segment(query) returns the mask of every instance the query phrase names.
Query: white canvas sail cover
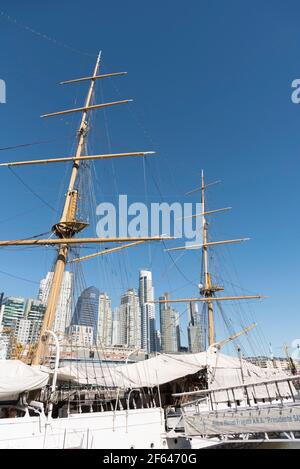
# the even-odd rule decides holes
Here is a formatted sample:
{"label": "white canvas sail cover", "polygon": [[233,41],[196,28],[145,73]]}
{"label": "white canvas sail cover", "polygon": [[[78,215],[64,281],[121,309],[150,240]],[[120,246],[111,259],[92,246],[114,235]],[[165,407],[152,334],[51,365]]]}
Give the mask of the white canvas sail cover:
{"label": "white canvas sail cover", "polygon": [[[105,365],[105,361],[100,365],[94,364],[90,365],[74,363],[59,369],[58,380],[63,381],[72,381],[77,383],[111,387],[128,388],[155,387],[196,373],[204,369],[208,369],[209,383],[209,389],[217,389],[251,383],[264,382],[275,377],[283,377],[277,370],[263,369],[244,360],[208,351],[195,354],[161,354],[148,360],[142,361],[132,364],[124,364],[113,367]],[[17,399],[21,392],[43,388],[48,382],[50,370],[44,370],[39,367],[29,366],[17,360],[2,360],[0,364],[0,401]],[[254,398],[278,397],[278,387],[282,396],[290,395],[290,390],[287,383],[278,383],[278,385],[272,384],[257,386],[248,388],[250,397],[255,393]],[[228,401],[228,391],[215,391],[215,400],[219,402]],[[243,398],[241,389],[235,389],[234,394],[235,400]]]}
{"label": "white canvas sail cover", "polygon": [[112,385],[125,388],[155,387],[170,382],[188,375],[192,375],[207,367],[207,357],[205,352],[196,354],[160,354],[150,359],[131,364],[126,364],[115,366],[106,366],[104,361],[100,366],[95,364],[91,365],[74,363],[59,369],[58,378],[62,380],[72,380],[81,384]]}
{"label": "white canvas sail cover", "polygon": [[48,382],[49,374],[42,371],[37,367],[27,365],[18,360],[0,360],[0,401],[13,400],[17,400],[20,394],[24,392],[43,388]]}
{"label": "white canvas sail cover", "polygon": [[[152,387],[176,380],[185,376],[194,374],[204,369],[208,369],[210,388],[220,388],[240,385],[244,383],[262,381],[275,377],[283,377],[276,369],[264,369],[244,360],[211,351],[207,351],[194,354],[169,354],[159,355],[148,360],[125,366],[125,365],[116,367],[116,372],[135,386],[143,386]],[[224,401],[228,400],[227,396],[223,396]],[[264,390],[264,397],[267,397],[266,390]],[[237,393],[236,399],[242,398]]]}
{"label": "white canvas sail cover", "polygon": [[[160,354],[150,359],[132,364],[125,364],[112,367],[106,366],[104,361],[101,365],[73,364],[60,369],[59,374],[59,380],[71,380],[82,384],[86,383],[103,386],[113,386],[124,388],[155,387],[198,372],[207,368],[209,376],[209,388],[214,389],[240,385],[244,383],[263,381],[279,375],[277,370],[263,369],[246,361],[211,351],[192,354]],[[215,395],[217,402],[228,401],[227,391],[219,391]],[[235,390],[235,399],[242,399],[242,390]],[[264,397],[268,397],[266,387],[262,386],[261,393]],[[269,392],[274,393],[274,386],[269,384]]]}

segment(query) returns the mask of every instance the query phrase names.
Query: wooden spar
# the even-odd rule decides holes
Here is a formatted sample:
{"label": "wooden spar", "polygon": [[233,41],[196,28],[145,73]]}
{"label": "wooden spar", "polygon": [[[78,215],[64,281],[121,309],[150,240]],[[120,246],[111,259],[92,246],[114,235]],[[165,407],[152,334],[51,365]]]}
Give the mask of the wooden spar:
{"label": "wooden spar", "polygon": [[195,214],[185,217],[178,219],[181,220],[188,219],[198,217],[207,215],[216,213],[221,212],[227,211],[232,209],[232,207],[227,207],[223,208],[207,211],[203,213]]}
{"label": "wooden spar", "polygon": [[219,180],[217,181],[215,181],[207,184],[203,186],[203,185],[190,191],[186,193],[185,192],[185,196],[192,194],[196,192],[202,191],[204,189],[213,185],[218,184],[222,181]]}
{"label": "wooden spar", "polygon": [[94,76],[84,77],[76,79],[73,79],[65,81],[60,82],[60,84],[69,84],[77,82],[92,80],[100,79],[110,77],[126,75],[128,73],[126,72],[114,72],[112,73],[105,74]]}
{"label": "wooden spar", "polygon": [[193,193],[201,191],[201,187],[197,187],[199,188],[196,188],[184,194],[186,196],[193,194]]}
{"label": "wooden spar", "polygon": [[[170,300],[161,300],[153,301],[153,303],[179,303],[198,302],[203,302],[224,301],[228,301],[243,300],[262,299],[267,298],[266,296],[256,295],[250,295],[248,296],[239,296],[217,297],[203,297],[185,298]],[[211,345],[215,342],[211,342],[213,343],[209,345]]]}
{"label": "wooden spar", "polygon": [[46,159],[34,160],[22,161],[18,162],[0,163],[0,167],[3,166],[7,167],[10,166],[18,166],[25,165],[44,164],[66,162],[72,161],[76,163],[79,159],[82,160],[90,160],[105,159],[114,158],[131,157],[148,156],[156,153],[152,151],[146,152],[137,152],[119,153],[111,154],[89,155],[85,155],[78,158],[74,157],[65,157]]}
{"label": "wooden spar", "polygon": [[116,247],[106,249],[102,251],[77,258],[75,258],[69,261],[69,263],[73,263],[83,261],[81,260],[86,260],[100,256],[104,255],[121,250],[137,245],[145,243],[146,241],[142,240],[144,241],[138,241],[124,245]]}
{"label": "wooden spar", "polygon": [[208,242],[204,243],[203,246],[206,247],[217,245],[219,245],[231,243],[236,243],[248,241],[251,239],[247,237],[248,238],[243,238],[231,240],[220,241]]}
{"label": "wooden spar", "polygon": [[57,245],[88,244],[92,244],[114,242],[125,242],[130,241],[135,242],[158,241],[169,240],[175,238],[169,237],[158,237],[122,237],[100,238],[76,238],[44,239],[36,239],[14,240],[0,241],[0,246],[15,246],[24,245],[28,246],[32,245]]}
{"label": "wooden spar", "polygon": [[[217,209],[204,212],[205,213],[201,215],[204,215],[213,214],[215,213],[227,211],[232,209],[232,207],[224,207],[226,208]],[[196,215],[198,214],[194,215],[197,216],[198,216],[202,214]]]}
{"label": "wooden spar", "polygon": [[248,332],[254,328],[257,327],[257,324],[255,323],[250,326],[237,333],[232,335],[225,339],[215,344],[212,345],[214,345],[220,350],[223,346],[239,337]]}
{"label": "wooden spar", "polygon": [[169,251],[184,250],[184,249],[189,250],[200,248],[204,248],[216,245],[219,245],[233,243],[237,243],[241,242],[248,241],[251,239],[249,238],[240,238],[242,239],[227,240],[221,241],[207,242],[202,244],[198,244],[189,246],[183,246],[172,248],[165,249],[165,251]]}
{"label": "wooden spar", "polygon": [[87,112],[87,111],[116,105],[126,103],[132,102],[134,100],[132,99],[125,99],[127,100],[122,100],[113,102],[98,104],[90,106],[84,106],[84,107],[65,110],[39,116],[42,118],[52,117],[54,116],[67,114],[71,113],[82,112]]}

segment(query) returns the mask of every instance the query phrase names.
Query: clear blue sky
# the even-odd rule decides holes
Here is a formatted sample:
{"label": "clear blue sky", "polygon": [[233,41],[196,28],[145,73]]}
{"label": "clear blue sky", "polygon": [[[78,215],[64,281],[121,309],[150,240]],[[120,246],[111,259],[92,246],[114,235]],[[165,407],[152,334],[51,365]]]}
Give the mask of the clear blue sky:
{"label": "clear blue sky", "polygon": [[[95,164],[100,183],[96,193],[97,202],[113,199],[116,187],[120,193],[127,193],[132,200],[160,200],[153,178],[157,181],[167,201],[185,200],[182,194],[199,184],[199,174],[203,167],[208,180],[221,179],[223,184],[209,191],[210,208],[232,205],[232,212],[214,218],[212,229],[216,238],[250,236],[250,243],[218,249],[218,255],[227,258],[230,282],[243,286],[247,292],[267,294],[270,298],[251,306],[266,336],[276,347],[300,337],[299,302],[299,202],[300,106],[291,102],[291,82],[300,76],[300,55],[299,2],[270,0],[248,2],[239,0],[217,1],[135,1],[56,1],[39,3],[30,1],[2,2],[0,18],[0,76],[7,84],[7,104],[0,104],[1,148],[39,140],[51,140],[51,143],[0,153],[1,161],[71,154],[78,116],[46,121],[40,120],[38,115],[82,103],[86,92],[85,85],[70,87],[56,86],[61,80],[90,74],[99,48],[103,51],[104,71],[128,70],[128,76],[103,85],[102,96],[98,86],[97,101],[133,97],[135,103],[107,111],[105,120],[100,110],[95,116],[98,132],[93,132],[91,148],[95,152],[108,152],[106,121],[112,151],[156,149],[160,156],[146,165],[147,193],[144,186],[142,162],[129,160]],[[170,259],[159,246],[128,253],[101,263],[94,261],[86,266],[86,282],[109,292],[116,306],[122,289],[137,285],[138,268],[152,267],[157,296],[168,290],[177,290],[172,297],[197,294],[196,287],[188,284],[176,268],[170,268]],[[1,239],[27,237],[48,231],[58,216],[27,190],[8,169],[0,169]],[[36,296],[39,281],[46,273],[53,259],[53,250],[17,250],[1,250],[0,270],[38,283],[30,283],[0,274],[1,289],[8,295]],[[59,208],[69,166],[33,167],[15,171],[52,206]],[[187,254],[177,262],[185,275],[196,283],[199,270],[194,254]],[[116,175],[117,186],[112,182],[113,171]]]}

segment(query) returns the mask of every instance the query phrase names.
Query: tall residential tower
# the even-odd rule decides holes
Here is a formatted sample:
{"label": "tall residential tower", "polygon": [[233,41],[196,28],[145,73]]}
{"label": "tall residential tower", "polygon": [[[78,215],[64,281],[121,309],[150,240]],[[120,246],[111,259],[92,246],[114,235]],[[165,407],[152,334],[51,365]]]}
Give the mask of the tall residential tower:
{"label": "tall residential tower", "polygon": [[203,325],[202,316],[198,309],[198,304],[194,302],[190,302],[188,305],[188,339],[189,351],[192,353],[196,353],[201,352],[205,350],[205,341],[204,339],[205,335],[203,329]]}
{"label": "tall residential tower", "polygon": [[141,311],[141,330],[142,348],[149,354],[156,351],[156,338],[155,315],[154,292],[152,281],[152,272],[145,270],[141,270],[139,274],[139,299]]}
{"label": "tall residential tower", "polygon": [[[168,304],[170,303],[160,303],[160,324],[161,346],[161,351],[165,353],[174,353],[179,351],[180,347],[180,336],[179,313]],[[160,297],[160,300],[169,300],[169,294],[165,293],[164,297]]]}
{"label": "tall residential tower", "polygon": [[[53,331],[60,336],[64,335],[71,322],[72,296],[72,275],[69,271],[65,271],[63,277],[61,289],[57,305],[55,318],[52,328]],[[53,277],[53,272],[48,272],[46,277],[40,283],[39,295],[38,297],[41,302],[45,305],[47,305],[50,289]]]}
{"label": "tall residential tower", "polygon": [[141,311],[139,303],[139,298],[134,289],[128,289],[125,293],[121,298],[121,304],[118,311],[119,319],[120,334],[119,338],[120,340],[120,344],[126,346],[126,347],[141,348]]}

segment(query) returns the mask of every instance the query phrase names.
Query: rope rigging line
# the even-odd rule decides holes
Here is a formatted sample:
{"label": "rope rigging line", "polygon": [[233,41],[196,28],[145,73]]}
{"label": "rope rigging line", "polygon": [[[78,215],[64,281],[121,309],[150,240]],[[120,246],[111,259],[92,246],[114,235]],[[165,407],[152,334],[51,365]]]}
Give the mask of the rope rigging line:
{"label": "rope rigging line", "polygon": [[[72,276],[72,281],[71,304],[71,316],[68,321],[72,326],[75,311],[76,307],[76,301],[82,292],[78,290],[78,284],[77,273],[80,266],[71,266],[70,272]],[[77,379],[79,383],[79,377],[80,369],[79,364],[78,343],[73,344],[72,336],[73,335],[69,336],[69,341],[71,349],[70,372],[71,374],[72,368],[73,360],[72,362],[74,350],[75,348],[75,363],[77,362],[78,366],[76,367]],[[84,359],[84,363],[86,370],[86,380],[87,378],[87,373],[86,352],[84,347],[83,351]],[[68,326],[65,324],[65,328]]]}
{"label": "rope rigging line", "polygon": [[[98,363],[99,361],[101,371],[104,377],[105,382],[105,371],[102,362],[107,366],[110,377],[113,383],[113,377],[109,366],[106,362],[104,351],[102,344],[98,342],[97,338],[93,340],[93,346],[89,349],[95,349],[98,357]],[[78,292],[82,293],[86,288],[86,284],[82,268],[79,262],[73,271],[74,279],[75,277],[74,286],[78,288]],[[92,359],[92,365],[96,382],[97,382],[97,377],[95,363]],[[91,324],[93,320],[91,309],[88,308],[88,314]],[[79,255],[79,248],[76,254]],[[86,369],[86,374],[88,378],[87,368]],[[100,352],[102,352],[102,356],[101,358]]]}
{"label": "rope rigging line", "polygon": [[[171,261],[174,265],[177,270],[184,279],[192,285],[198,287],[198,286],[195,282],[191,280],[187,277],[186,276],[180,268],[168,250],[166,252],[169,257]],[[157,182],[152,172],[150,170],[149,172],[151,177],[159,193],[162,202],[165,200],[163,195]],[[167,249],[166,243],[163,239],[162,242],[164,246],[165,249]],[[145,161],[146,166],[148,163],[149,165],[148,161]]]}
{"label": "rope rigging line", "polygon": [[[226,314],[221,305],[220,302],[216,302],[217,304],[217,306],[220,312],[225,326],[229,335],[229,336],[233,336],[236,332],[232,324],[231,323],[230,319],[228,319]],[[241,349],[243,349],[241,344],[239,340],[238,339],[234,339],[233,341],[233,345],[236,350],[238,351],[239,347]]]}
{"label": "rope rigging line", "polygon": [[44,140],[32,142],[30,143],[20,144],[13,146],[4,147],[0,148],[0,151],[7,151],[25,147],[28,147],[43,144],[52,143],[63,139],[53,139],[51,140]]}
{"label": "rope rigging line", "polygon": [[[80,191],[80,199],[81,211],[83,207],[86,213],[89,207],[90,209],[91,207],[92,221],[95,221],[95,213],[96,201],[91,172],[91,165],[95,172],[94,164],[88,164],[84,165],[80,165],[79,172],[78,191]],[[86,285],[81,267],[80,265],[76,266],[72,266],[74,278],[74,293],[77,286],[78,291],[77,296],[78,297],[86,287]],[[96,353],[98,356],[98,361],[103,375],[105,373],[102,362],[105,356],[102,344],[97,343],[92,345],[94,350],[96,346]],[[94,378],[97,384],[97,375],[94,361],[92,361],[92,365],[94,372]],[[79,253],[79,247],[77,251],[71,250],[72,253],[76,253],[75,257],[78,257]],[[92,312],[88,310],[88,315],[91,316]],[[88,378],[87,368],[86,370],[86,377]],[[111,381],[113,381],[113,377],[111,375]],[[101,358],[100,351],[102,351],[102,356]],[[91,121],[89,126],[92,127]],[[94,318],[90,317],[90,321]],[[109,370],[109,374],[111,374],[111,370]],[[75,297],[74,299],[74,306],[75,304]]]}
{"label": "rope rigging line", "polygon": [[[149,173],[151,178],[154,180],[154,183],[160,195],[159,196],[160,200],[164,200],[159,185],[154,176],[151,170],[148,171],[149,167],[147,169],[147,164],[149,164],[147,160],[143,159],[143,173],[145,192],[145,197],[148,201],[148,195],[147,180],[146,182],[147,177],[147,173]],[[178,265],[176,259],[175,261],[169,252],[167,254],[171,260],[170,266],[166,269],[167,271],[171,268],[175,267],[181,276],[183,276],[188,285],[192,285],[198,287],[196,283],[186,277],[185,275]],[[153,140],[150,136],[145,130],[137,118],[134,114],[131,109],[129,111],[140,128],[142,128],[144,134],[147,138],[147,140],[151,141],[151,145],[153,145]],[[151,262],[151,248],[153,247],[148,245],[148,250],[150,250],[149,257],[151,266],[152,268],[153,258]],[[113,82],[113,85],[119,96],[120,96],[120,92]],[[106,129],[108,131],[107,125],[107,118],[105,119]],[[128,252],[124,252],[123,255],[129,256]],[[165,261],[165,254],[163,258]],[[103,92],[102,94],[102,100],[103,98]],[[164,244],[165,248],[167,246]],[[115,179],[114,180],[116,183]]]}
{"label": "rope rigging line", "polygon": [[[55,210],[53,210],[52,220],[51,227],[57,222],[57,218],[63,206],[64,202],[63,195],[68,183],[68,179],[70,168],[73,166],[70,163],[65,165],[63,174],[61,178],[60,177],[60,182],[59,187],[56,193],[57,195],[55,205]],[[72,133],[72,139],[68,146],[70,150],[68,153],[72,155],[75,152],[76,138],[74,138],[74,133]],[[44,249],[44,262],[45,267],[49,258],[49,249]],[[78,89],[74,98],[74,107],[76,107],[78,96]],[[72,119],[72,127],[75,123],[75,115],[73,115],[71,121]],[[46,124],[49,126],[49,123]]]}
{"label": "rope rigging line", "polygon": [[[129,275],[128,269],[131,273],[132,270],[129,266],[129,256],[127,250],[120,252],[117,257],[116,263],[118,263],[119,271],[121,275],[121,279],[123,291],[126,289],[124,279],[124,275],[126,279],[126,285],[130,286]],[[104,128],[107,148],[109,153],[113,152],[112,151],[112,142],[111,135],[109,129],[108,115],[106,109],[103,109]],[[115,198],[116,204],[118,201],[119,189],[117,175],[113,159],[111,159],[110,162],[115,193]],[[100,90],[100,96],[101,102],[104,102],[104,92],[103,85],[100,80],[99,86]],[[111,262],[111,259],[114,259],[114,255],[112,253],[107,260],[107,262]],[[97,261],[100,262],[100,259]]]}
{"label": "rope rigging line", "polygon": [[[156,151],[160,151],[160,147],[158,143],[154,139],[150,132],[146,127],[135,111],[136,107],[134,106],[126,106],[126,112],[131,115],[135,123],[141,130],[145,139]],[[164,162],[167,167],[167,172],[169,176],[172,180],[173,187],[177,190],[177,185],[175,179],[173,168],[173,165],[168,163],[171,160],[164,149],[164,157],[165,155]],[[122,99],[122,94],[119,89],[117,85],[115,80],[111,80],[111,84],[118,96]],[[160,171],[156,171],[158,178],[160,178]],[[102,62],[102,66],[105,72],[106,66]],[[152,164],[156,165],[157,161],[155,158]],[[163,186],[162,182],[160,180],[160,185]]]}
{"label": "rope rigging line", "polygon": [[[25,238],[21,238],[17,240],[20,241],[24,241],[39,238],[43,236],[47,235],[51,233],[50,237],[49,238],[53,236],[53,233],[49,232],[44,232],[39,234],[30,236]],[[12,248],[9,246],[6,248],[2,248],[4,249],[13,251],[24,250],[31,249],[35,247],[36,246],[31,246],[24,248],[20,249],[16,248],[17,249]]]}
{"label": "rope rigging line", "polygon": [[[242,287],[230,247],[226,245],[224,250],[216,250],[211,258],[212,263],[216,272],[218,272],[218,275],[211,275],[216,280],[218,284],[222,285],[226,284],[231,286],[234,294],[237,295],[237,289],[241,290],[244,292],[251,292]],[[238,302],[235,306],[228,304],[227,308],[232,310],[235,319],[239,321],[242,328],[245,328],[245,322],[248,326],[251,322],[257,324],[257,320],[252,311],[247,304]],[[254,346],[257,353],[260,349],[264,355],[265,354],[266,348],[266,341],[261,332],[261,327],[257,327],[247,335],[246,339],[252,353],[254,353]],[[225,252],[233,266],[233,271],[236,277],[238,283],[231,281],[232,271],[230,273],[227,267],[227,261],[225,258],[224,252]],[[216,234],[220,234],[218,229]],[[215,239],[219,239],[217,235]]]}
{"label": "rope rigging line", "polygon": [[24,187],[28,190],[37,198],[46,206],[52,210],[52,211],[56,212],[55,208],[52,206],[44,199],[31,188],[11,167],[8,167],[8,168],[12,173],[21,183]]}
{"label": "rope rigging line", "polygon": [[[93,196],[95,196],[94,188],[93,188],[90,171],[90,166],[79,165],[82,172],[82,179],[86,178],[86,190],[83,192],[82,197],[86,197],[92,206],[92,212],[95,217],[95,205]],[[74,288],[73,292],[74,306],[75,306],[76,293],[78,294],[85,285],[83,274],[79,266],[72,266],[74,278],[79,276],[79,280],[74,280]],[[127,263],[124,262],[122,267],[121,262],[119,255],[115,263],[119,262],[120,269],[118,273],[121,273],[122,281],[124,268],[127,279],[127,284],[129,284],[129,278],[127,270]],[[186,277],[174,261],[169,252],[168,255],[178,271],[183,275],[186,281],[190,284],[196,285]],[[104,352],[102,344],[97,344],[96,349],[100,363],[101,371],[102,369],[102,362],[100,354],[100,351]],[[117,180],[113,163],[111,161],[116,194],[118,194]],[[101,262],[101,265],[104,271],[105,267],[108,263],[110,264],[111,255],[107,255],[110,259],[105,258],[105,263]],[[108,146],[111,146],[110,136],[108,132],[107,117],[106,122],[107,142]],[[147,162],[144,161],[144,179],[146,175],[146,166]],[[180,317],[187,312],[186,310],[178,316]],[[95,171],[94,163],[91,164],[94,171]],[[86,367],[86,376],[88,376],[88,371]],[[124,255],[128,256],[128,252],[125,252]],[[97,380],[96,373],[94,378]],[[86,354],[85,356],[85,365],[86,363]],[[72,248],[69,252],[73,252]],[[78,354],[78,350],[74,353]],[[93,368],[95,365],[93,361]],[[151,175],[153,179],[152,172]],[[100,265],[99,257],[98,259]],[[79,254],[79,247],[78,252]]]}
{"label": "rope rigging line", "polygon": [[10,277],[13,278],[24,281],[35,284],[38,284],[39,286],[39,282],[35,281],[29,279],[14,275],[4,271],[0,270],[1,275],[2,274]]}
{"label": "rope rigging line", "polygon": [[[145,157],[142,158],[143,166],[143,179],[144,183],[145,199],[146,205],[148,205],[148,190],[147,186],[146,167],[146,161]],[[151,260],[152,256],[151,247],[151,243],[148,243],[148,254],[149,264],[150,266],[152,262]]]}
{"label": "rope rigging line", "polygon": [[57,40],[53,37],[47,35],[28,26],[23,24],[20,22],[15,18],[5,12],[1,10],[0,11],[0,16],[10,22],[14,24],[18,27],[31,33],[36,36],[49,42],[55,45],[66,49],[78,54],[90,57],[95,57],[97,53],[93,54],[79,50],[75,48]]}
{"label": "rope rigging line", "polygon": [[18,213],[18,214],[8,217],[5,219],[0,220],[0,224],[4,224],[5,223],[21,217],[28,214],[28,213],[32,213],[32,212],[37,210],[41,208],[44,204],[42,205],[38,205],[40,206],[21,212]]}
{"label": "rope rigging line", "polygon": [[[174,266],[184,279],[189,283],[197,287],[199,286],[192,280],[191,280],[185,275],[176,262],[173,258],[169,251],[166,251],[171,260],[171,261],[174,265]],[[164,246],[165,249],[167,249],[166,243],[163,239],[162,242]]]}
{"label": "rope rigging line", "polygon": [[[247,340],[251,349],[251,352],[254,353],[254,347],[256,350],[256,352],[261,351],[262,354],[265,354],[266,350],[266,341],[260,337],[261,335],[260,327],[258,327],[252,331],[251,336],[247,334]],[[235,316],[237,311],[240,320],[240,324],[245,328],[245,322],[251,323],[252,322],[257,322],[257,318],[254,316],[253,312],[250,311],[249,306],[246,309],[246,304],[236,303]],[[223,266],[227,270],[225,259],[223,255],[219,251],[218,256],[223,258],[224,260],[221,261]],[[230,251],[226,246],[225,250],[230,259],[232,263],[233,261],[232,256]],[[234,294],[238,294],[237,293],[236,285],[231,282]],[[238,275],[236,269],[235,270],[236,275],[239,281]],[[230,275],[227,271],[227,277]],[[232,309],[234,309],[232,305]],[[245,289],[242,290],[245,291]]]}

